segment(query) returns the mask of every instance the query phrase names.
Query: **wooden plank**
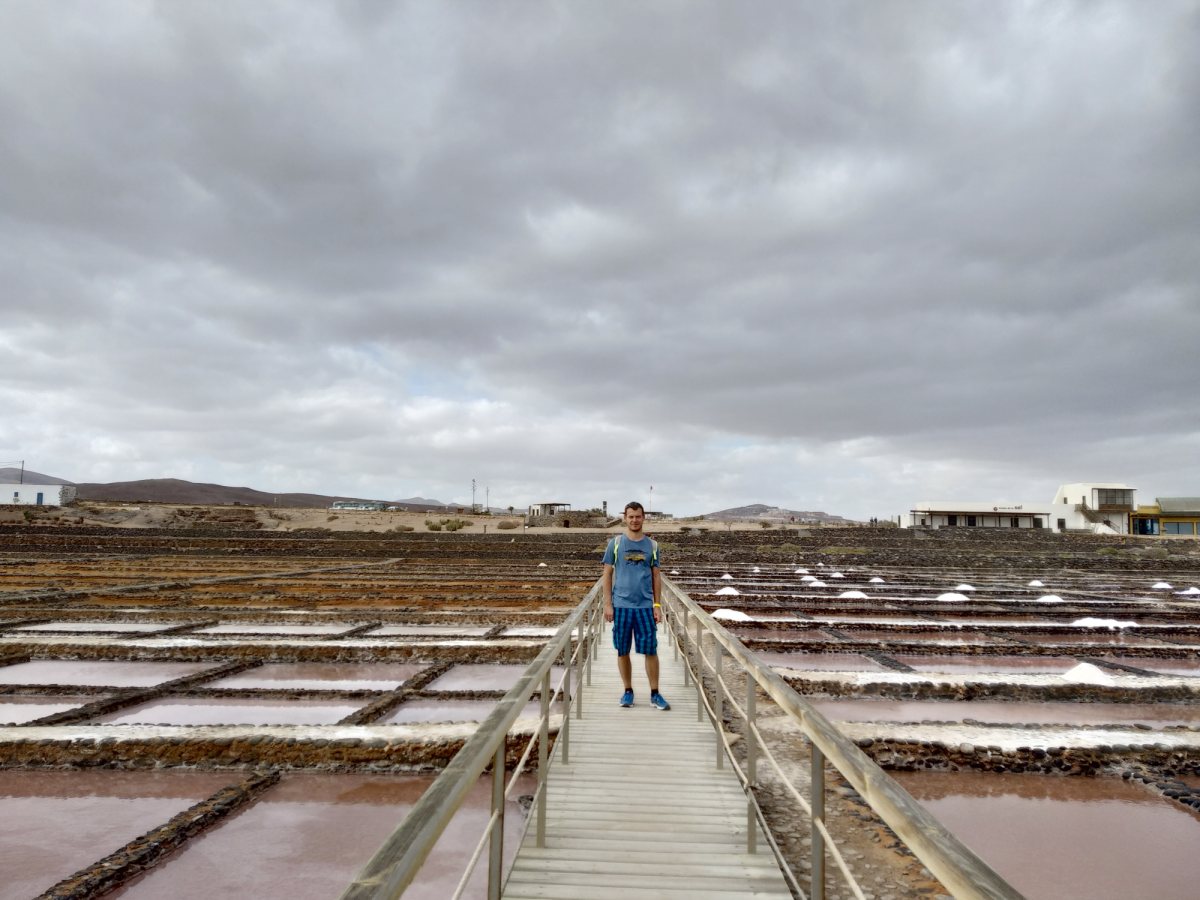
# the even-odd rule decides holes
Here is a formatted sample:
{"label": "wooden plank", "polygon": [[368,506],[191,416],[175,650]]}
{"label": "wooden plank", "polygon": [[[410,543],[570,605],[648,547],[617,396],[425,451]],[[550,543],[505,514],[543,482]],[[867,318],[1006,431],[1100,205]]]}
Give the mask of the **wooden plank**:
{"label": "wooden plank", "polygon": [[585,717],[570,720],[570,765],[561,765],[559,746],[547,789],[546,848],[535,847],[535,825],[530,828],[512,866],[504,894],[505,898],[558,898],[564,900],[665,898],[669,900],[730,900],[743,897],[790,898],[791,894],[770,852],[746,852],[746,797],[731,768],[716,768],[716,737],[707,718],[697,722],[695,688],[682,685],[682,670],[665,639],[660,642],[660,681],[673,709],[665,712],[650,708],[643,673],[635,670],[636,704],[631,710],[618,707],[621,689],[611,645],[605,641],[594,663],[592,685],[575,685],[583,693]]}

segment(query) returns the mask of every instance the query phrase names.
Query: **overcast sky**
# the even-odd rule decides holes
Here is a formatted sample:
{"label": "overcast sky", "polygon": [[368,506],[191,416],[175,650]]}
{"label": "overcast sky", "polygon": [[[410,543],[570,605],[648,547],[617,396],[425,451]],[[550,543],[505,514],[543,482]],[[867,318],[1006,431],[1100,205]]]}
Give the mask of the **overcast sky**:
{"label": "overcast sky", "polygon": [[1139,500],[1200,490],[1200,0],[1106,2],[538,3],[0,1],[0,460],[79,482],[174,477],[272,490],[469,502],[473,477],[494,506],[560,499],[580,507],[653,497],[653,508],[684,515],[755,502],[864,518],[905,513],[919,500],[1049,501],[1062,481],[1122,481],[1139,489]]}

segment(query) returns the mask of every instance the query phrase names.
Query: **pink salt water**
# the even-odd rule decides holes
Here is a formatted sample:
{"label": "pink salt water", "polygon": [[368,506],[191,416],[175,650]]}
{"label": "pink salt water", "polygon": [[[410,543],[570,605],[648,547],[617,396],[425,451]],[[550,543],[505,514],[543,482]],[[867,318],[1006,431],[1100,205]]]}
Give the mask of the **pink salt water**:
{"label": "pink salt water", "polygon": [[[485,664],[464,664],[455,666],[427,686],[426,690],[439,691],[495,690],[507,691],[517,682],[527,667],[523,665]],[[562,678],[563,669],[556,666],[551,669],[551,688],[556,688]]]}
{"label": "pink salt water", "polygon": [[270,663],[205,684],[205,687],[249,689],[332,690],[392,690],[409,678],[427,667],[423,664],[409,663]]}
{"label": "pink salt water", "polygon": [[1158,900],[1193,900],[1200,875],[1200,817],[1141,785],[1114,778],[1057,777],[1022,774],[899,772],[892,774],[929,811],[1030,900],[1059,900],[1070,897],[1104,900],[1151,898]]}
{"label": "pink salt water", "polygon": [[213,663],[186,663],[130,661],[50,660],[33,660],[28,662],[0,667],[0,684],[73,685],[125,687],[149,687],[215,667]]}
{"label": "pink salt water", "polygon": [[938,655],[920,656],[912,655],[888,654],[892,659],[910,666],[920,672],[931,672],[951,674],[971,674],[1017,672],[1054,673],[1067,671],[1079,663],[1077,659],[1065,657],[1005,656]]}
{"label": "pink salt water", "polygon": [[956,701],[827,700],[809,697],[808,701],[833,721],[864,722],[889,722],[958,721],[968,718],[988,723],[1119,725],[1140,723],[1155,727],[1174,725],[1200,725],[1200,706],[1193,704],[1129,704],[1111,703]]}
{"label": "pink salt water", "polygon": [[94,696],[81,696],[67,697],[59,695],[52,696],[36,695],[0,695],[0,724],[24,724],[46,716],[66,711],[87,703],[94,702],[103,698]]}
{"label": "pink salt water", "polygon": [[1064,629],[1035,634],[1003,632],[1005,635],[1037,645],[1058,644],[1085,644],[1131,646],[1153,646],[1160,647],[1169,646],[1162,642],[1126,629],[1109,632],[1083,632],[1073,629]]}
{"label": "pink salt water", "polygon": [[[283,900],[321,900],[338,896],[400,822],[433,780],[432,776],[369,776],[296,774],[287,776],[248,808],[196,838],[150,872],[109,896],[145,900],[233,897],[279,898]],[[478,782],[423,866],[416,882],[404,892],[405,900],[443,900],[451,895],[490,816],[490,781]],[[507,861],[514,858],[525,814],[514,800],[506,804],[504,848]],[[486,896],[486,849],[464,896]],[[513,795],[531,794],[536,785],[531,778],[523,778]]]}
{"label": "pink salt water", "polygon": [[167,822],[174,815],[229,784],[239,781],[239,776],[230,773],[160,772],[0,770],[0,900],[26,900],[114,851],[140,835]]}
{"label": "pink salt water", "polygon": [[883,671],[884,668],[869,658],[858,654],[844,654],[830,653],[824,654],[768,651],[754,653],[758,658],[767,665],[774,667],[783,667],[802,670],[835,671]]}
{"label": "pink salt water", "polygon": [[365,700],[336,703],[316,700],[276,700],[251,698],[185,697],[165,697],[96,718],[93,722],[99,724],[198,725],[327,725],[334,724],[366,704]]}
{"label": "pink salt water", "polygon": [[[406,724],[444,722],[482,722],[496,706],[496,701],[486,700],[448,700],[417,699],[407,701],[378,724]],[[540,702],[535,701],[526,705],[521,715],[525,718],[540,718]],[[551,714],[561,714],[561,704],[556,702],[551,704]]]}

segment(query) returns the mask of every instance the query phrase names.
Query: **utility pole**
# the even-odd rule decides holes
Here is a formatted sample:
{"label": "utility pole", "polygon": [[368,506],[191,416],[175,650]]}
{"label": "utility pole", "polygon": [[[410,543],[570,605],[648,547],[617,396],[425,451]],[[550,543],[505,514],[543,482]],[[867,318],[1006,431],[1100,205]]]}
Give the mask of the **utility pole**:
{"label": "utility pole", "polygon": [[647,513],[651,512],[653,508],[653,485],[649,485],[649,499],[647,507]]}
{"label": "utility pole", "polygon": [[471,486],[472,492],[472,512],[476,512],[476,480],[472,478]]}
{"label": "utility pole", "polygon": [[490,485],[485,488],[485,511],[490,511]]}

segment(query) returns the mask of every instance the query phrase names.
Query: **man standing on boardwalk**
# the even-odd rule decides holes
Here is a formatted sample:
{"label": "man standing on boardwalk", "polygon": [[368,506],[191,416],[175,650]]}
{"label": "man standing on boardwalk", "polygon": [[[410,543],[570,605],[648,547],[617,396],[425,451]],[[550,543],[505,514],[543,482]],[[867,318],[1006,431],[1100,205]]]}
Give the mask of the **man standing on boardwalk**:
{"label": "man standing on boardwalk", "polygon": [[659,691],[659,662],[657,654],[657,625],[662,619],[660,603],[661,589],[657,542],[643,534],[645,512],[641,503],[632,500],[624,508],[624,532],[608,542],[604,553],[602,583],[605,621],[613,623],[613,641],[618,657],[618,669],[625,689],[619,704],[623,707],[634,706],[632,679],[631,647],[636,640],[636,651],[644,656],[646,673],[650,685],[650,704],[661,711],[671,707]]}

